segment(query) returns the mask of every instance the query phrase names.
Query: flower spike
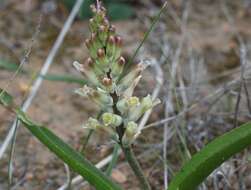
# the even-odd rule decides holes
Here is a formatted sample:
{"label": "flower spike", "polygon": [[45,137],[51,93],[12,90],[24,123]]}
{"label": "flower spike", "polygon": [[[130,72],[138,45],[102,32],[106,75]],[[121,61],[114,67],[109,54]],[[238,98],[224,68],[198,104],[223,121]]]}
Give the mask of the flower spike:
{"label": "flower spike", "polygon": [[100,119],[90,118],[85,125],[86,128],[98,130],[104,129],[107,132],[114,138],[121,143],[127,145],[131,144],[139,134],[137,122],[140,118],[147,110],[151,109],[161,101],[157,100],[153,100],[151,96],[149,95],[141,99],[133,95],[134,90],[141,78],[141,74],[147,65],[140,63],[131,68],[124,76],[124,69],[126,64],[126,60],[121,54],[123,42],[122,37],[117,34],[114,25],[111,25],[106,17],[106,10],[98,1],[97,6],[91,4],[91,9],[94,16],[89,21],[89,26],[91,33],[90,37],[84,42],[89,52],[90,56],[84,64],[76,62],[73,63],[74,67],[84,75],[90,84],[76,90],[76,93],[80,95],[88,98],[98,105],[103,111]]}

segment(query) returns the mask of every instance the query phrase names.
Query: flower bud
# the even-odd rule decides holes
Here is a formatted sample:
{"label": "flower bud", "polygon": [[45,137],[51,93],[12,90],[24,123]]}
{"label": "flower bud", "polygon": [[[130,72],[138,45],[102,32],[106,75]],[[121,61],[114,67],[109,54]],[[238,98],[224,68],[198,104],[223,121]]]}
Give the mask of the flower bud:
{"label": "flower bud", "polygon": [[111,68],[111,74],[114,79],[117,79],[123,71],[124,65],[125,65],[125,61],[124,57],[121,56],[118,60],[112,63]]}
{"label": "flower bud", "polygon": [[76,93],[82,96],[87,97],[89,98],[103,109],[105,109],[103,110],[110,108],[108,107],[113,105],[113,101],[112,97],[103,90],[99,88],[96,89],[98,90],[95,90],[91,88],[86,85],[84,87],[79,89],[75,90],[75,94]]}
{"label": "flower bud", "polygon": [[107,43],[106,42],[108,35],[108,28],[106,26],[102,25],[100,26],[99,27],[98,31],[99,33],[98,32],[99,38],[100,40],[103,45]]}
{"label": "flower bud", "polygon": [[87,38],[85,41],[85,44],[88,49],[91,47],[91,40]]}
{"label": "flower bud", "polygon": [[120,125],[121,125],[122,121],[122,118],[118,115],[107,112],[103,114],[102,117],[103,123],[105,126],[109,126],[116,127]]}
{"label": "flower bud", "polygon": [[110,24],[108,19],[106,18],[105,17],[102,23],[102,25],[103,25],[107,28],[109,28]]}
{"label": "flower bud", "polygon": [[121,54],[122,39],[120,36],[116,36],[115,39],[115,46],[116,46],[113,57],[113,60],[117,60]]}
{"label": "flower bud", "polygon": [[122,44],[122,38],[120,36],[116,36],[115,38],[116,46],[120,48],[121,48]]}
{"label": "flower bud", "polygon": [[105,13],[106,15],[105,11],[104,11],[100,9],[98,9],[96,14],[94,18],[95,20],[98,24],[102,24],[102,22],[103,22],[105,18]]}
{"label": "flower bud", "polygon": [[98,58],[103,59],[105,56],[105,52],[103,48],[99,48],[97,52],[97,54]]}
{"label": "flower bud", "polygon": [[99,86],[100,84],[100,83],[96,75],[96,74],[90,65],[85,65],[78,63],[80,62],[75,61],[73,64],[74,67],[79,71],[84,74],[84,75],[90,83],[94,85],[95,86]]}
{"label": "flower bud", "polygon": [[88,66],[88,67],[92,68],[96,75],[100,77],[104,76],[105,73],[104,73],[98,65],[98,64],[95,63],[93,59],[89,57],[86,62],[86,63]]}
{"label": "flower bud", "polygon": [[86,39],[85,42],[85,44],[89,51],[92,58],[95,59],[96,59],[97,55],[97,53],[96,53],[98,49],[98,48],[102,47],[102,45],[97,38],[95,33],[92,33],[92,34],[90,39]]}
{"label": "flower bud", "polygon": [[116,30],[114,24],[113,26],[112,24],[109,28],[109,35],[113,35],[114,37]]}
{"label": "flower bud", "polygon": [[108,57],[112,57],[112,59],[115,52],[116,46],[116,41],[114,36],[112,35],[108,37],[108,39],[106,51]]}
{"label": "flower bud", "polygon": [[113,84],[112,79],[105,77],[104,77],[102,81],[102,83],[104,87],[107,92],[112,92],[113,90]]}
{"label": "flower bud", "polygon": [[93,45],[96,51],[100,48],[104,47],[103,46],[98,38],[96,33],[92,33],[91,38],[93,42]]}
{"label": "flower bud", "polygon": [[105,50],[103,48],[99,48],[97,52],[97,62],[98,62],[100,69],[101,67],[104,72],[108,72],[109,68],[108,66],[109,64],[108,60],[105,54]]}
{"label": "flower bud", "polygon": [[89,27],[91,31],[91,32],[95,32],[97,29],[97,24],[95,22],[93,18],[89,19]]}

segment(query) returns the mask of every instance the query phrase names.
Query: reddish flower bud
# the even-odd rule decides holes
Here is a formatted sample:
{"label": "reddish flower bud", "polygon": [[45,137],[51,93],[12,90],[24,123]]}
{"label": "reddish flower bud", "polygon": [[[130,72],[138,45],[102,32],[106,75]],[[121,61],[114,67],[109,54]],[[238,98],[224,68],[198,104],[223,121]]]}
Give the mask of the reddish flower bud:
{"label": "reddish flower bud", "polygon": [[116,44],[119,48],[120,47],[122,46],[122,38],[120,36],[116,36],[115,38]]}
{"label": "reddish flower bud", "polygon": [[89,57],[87,60],[87,65],[91,67],[95,64],[94,63],[93,59]]}
{"label": "reddish flower bud", "polygon": [[114,25],[111,25],[109,28],[109,32],[113,34],[114,34],[116,30]]}
{"label": "reddish flower bud", "polygon": [[88,49],[89,49],[91,45],[91,41],[88,37],[85,41],[85,44]]}
{"label": "reddish flower bud", "polygon": [[118,61],[118,64],[122,66],[125,64],[125,60],[124,57],[121,56]]}
{"label": "reddish flower bud", "polygon": [[112,84],[112,79],[105,77],[104,77],[102,81],[103,85],[107,86],[111,86]]}
{"label": "reddish flower bud", "polygon": [[112,79],[105,77],[102,79],[102,84],[103,84],[106,91],[111,92],[113,91],[113,86]]}
{"label": "reddish flower bud", "polygon": [[99,32],[103,32],[101,33],[105,32],[106,28],[104,25],[100,25],[99,28]]}
{"label": "reddish flower bud", "polygon": [[96,40],[97,36],[95,33],[91,33],[91,40],[94,41]]}
{"label": "reddish flower bud", "polygon": [[108,43],[112,45],[116,43],[116,40],[114,36],[109,36],[108,41]]}
{"label": "reddish flower bud", "polygon": [[102,6],[100,7],[101,11],[102,11],[106,13],[106,8]]}
{"label": "reddish flower bud", "polygon": [[102,25],[103,24],[105,26],[109,27],[110,23],[109,24],[108,18],[107,20],[104,15],[104,18]]}
{"label": "reddish flower bud", "polygon": [[103,48],[99,48],[101,49],[98,49],[97,56],[100,58],[104,58],[105,56],[105,52]]}

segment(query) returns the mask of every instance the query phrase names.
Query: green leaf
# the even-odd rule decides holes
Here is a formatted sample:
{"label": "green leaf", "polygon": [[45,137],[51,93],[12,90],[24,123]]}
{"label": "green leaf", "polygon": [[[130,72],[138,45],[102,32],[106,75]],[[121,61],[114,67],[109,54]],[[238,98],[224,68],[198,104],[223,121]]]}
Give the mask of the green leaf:
{"label": "green leaf", "polygon": [[[61,74],[47,74],[42,76],[43,78],[44,79],[49,81],[60,82],[74,83],[78,83],[78,84],[82,85],[86,84],[86,81],[84,79],[76,77],[71,75]],[[18,65],[7,60],[0,59],[0,68],[10,71],[16,71],[18,69]],[[24,70],[22,70],[20,71],[24,74],[28,74],[28,71]],[[30,72],[32,72],[31,70]]]}
{"label": "green leaf", "polygon": [[169,190],[192,190],[196,188],[207,176],[209,176],[212,171],[218,167],[225,161],[235,154],[241,151],[245,148],[251,145],[251,123],[248,123],[234,129],[227,133],[217,138],[207,145],[199,152],[193,156],[191,160],[185,165],[175,177],[172,181],[168,189]]}
{"label": "green leaf", "polygon": [[117,143],[116,145],[115,143],[114,148],[112,155],[112,159],[110,163],[105,172],[106,174],[106,175],[110,176],[112,172],[112,171],[116,164],[119,157],[119,149],[120,147]]}
{"label": "green leaf", "polygon": [[[90,9],[90,5],[94,3],[96,1],[92,0],[85,0],[81,6],[79,13],[79,15],[80,19],[84,19],[89,18],[92,16],[92,13]],[[71,10],[75,3],[75,0],[58,0],[60,1],[65,5],[68,10]]]}
{"label": "green leaf", "polygon": [[112,20],[124,20],[129,18],[133,16],[134,15],[134,11],[131,6],[128,5],[124,3],[109,3],[107,7],[108,7],[108,17]]}
{"label": "green leaf", "polygon": [[[112,0],[105,0],[107,1],[103,1],[106,6],[108,10],[108,17],[112,20],[122,20],[127,19],[134,15],[134,11],[133,8],[125,3],[121,3],[124,1],[120,0],[116,0],[110,1]],[[96,0],[85,0],[80,9],[79,14],[79,18],[82,19],[86,19],[91,17],[92,15],[92,13],[90,9],[90,5],[96,2],[94,1]],[[65,5],[68,10],[72,9],[73,6],[75,2],[74,0],[58,0],[60,1]]]}
{"label": "green leaf", "polygon": [[18,69],[18,65],[14,63],[4,59],[0,59],[0,68],[10,71],[16,71]]}
{"label": "green leaf", "polygon": [[86,81],[84,79],[75,77],[75,76],[59,74],[47,74],[43,76],[42,76],[45,80],[59,82],[75,83],[77,83],[81,85],[87,84],[86,83]]}
{"label": "green leaf", "polygon": [[13,100],[12,96],[2,89],[0,87],[0,104],[1,104],[6,107],[11,107],[13,104]]}
{"label": "green leaf", "polygon": [[96,1],[92,0],[85,0],[80,9],[79,14],[80,19],[84,19],[89,18],[92,16],[92,11],[91,13],[90,5],[94,3]]}
{"label": "green leaf", "polygon": [[81,175],[91,184],[98,190],[122,190],[119,186],[114,183],[105,175],[92,164],[87,160],[80,154],[70,147],[69,145],[65,143],[48,129],[35,123],[29,118],[20,109],[16,109],[16,113],[18,118],[35,137],[36,137],[55,154],[67,164],[74,171]]}

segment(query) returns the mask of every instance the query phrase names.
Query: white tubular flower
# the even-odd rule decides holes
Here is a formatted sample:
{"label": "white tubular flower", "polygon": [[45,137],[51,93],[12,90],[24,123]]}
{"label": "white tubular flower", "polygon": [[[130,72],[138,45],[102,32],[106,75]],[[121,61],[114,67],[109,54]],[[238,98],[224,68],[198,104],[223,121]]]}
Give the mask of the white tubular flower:
{"label": "white tubular flower", "polygon": [[127,101],[130,109],[131,108],[137,106],[140,104],[139,99],[138,97],[134,96],[127,99]]}
{"label": "white tubular flower", "polygon": [[83,128],[88,128],[89,129],[96,130],[102,127],[102,125],[98,120],[91,117],[90,117],[87,122],[88,123],[84,124]]}
{"label": "white tubular flower", "polygon": [[127,101],[124,97],[123,99],[119,100],[116,105],[117,108],[123,116],[125,114],[128,112],[129,108],[129,106]]}
{"label": "white tubular flower", "polygon": [[138,76],[128,88],[123,92],[122,91],[123,95],[123,96],[127,97],[131,97],[133,93],[135,88],[139,82],[142,77],[141,75],[139,76]]}
{"label": "white tubular flower", "polygon": [[96,74],[91,67],[87,65],[88,66],[78,63],[80,62],[74,61],[73,64],[74,67],[79,71],[84,74],[90,83],[95,86],[100,86],[100,83],[98,79]]}
{"label": "white tubular flower", "polygon": [[139,98],[135,96],[127,98],[124,98],[118,101],[116,107],[117,105],[117,108],[123,116],[127,116],[130,108],[132,108],[139,105],[140,103]]}
{"label": "white tubular flower", "polygon": [[91,100],[97,104],[102,108],[106,108],[107,106],[111,106],[113,105],[113,101],[112,97],[103,90],[99,88],[96,90],[95,90],[91,88],[86,85],[84,87],[79,89],[75,90],[75,94],[76,93],[82,96],[90,98]]}
{"label": "white tubular flower", "polygon": [[114,84],[112,80],[113,79],[107,78],[109,77],[104,77],[102,80],[102,88],[107,92],[112,93],[114,90]]}
{"label": "white tubular flower", "polygon": [[154,101],[152,99],[150,95],[149,95],[145,97],[141,100],[141,103],[137,106],[136,107],[132,107],[129,112],[128,120],[131,121],[136,121],[147,111],[152,108],[156,105],[160,103],[160,100],[158,99]]}
{"label": "white tubular flower", "polygon": [[127,75],[122,78],[118,85],[118,86],[117,90],[119,94],[121,94],[132,85],[137,78],[146,67],[146,65],[139,63],[136,67],[131,70]]}
{"label": "white tubular flower", "polygon": [[102,115],[102,120],[104,125],[107,126],[117,127],[117,126],[121,125],[122,121],[122,118],[118,115],[111,113],[107,112]]}
{"label": "white tubular flower", "polygon": [[132,143],[135,139],[138,131],[137,130],[138,126],[135,122],[131,121],[130,123],[129,121],[126,127],[125,133],[122,139],[122,143],[125,145],[128,145]]}

